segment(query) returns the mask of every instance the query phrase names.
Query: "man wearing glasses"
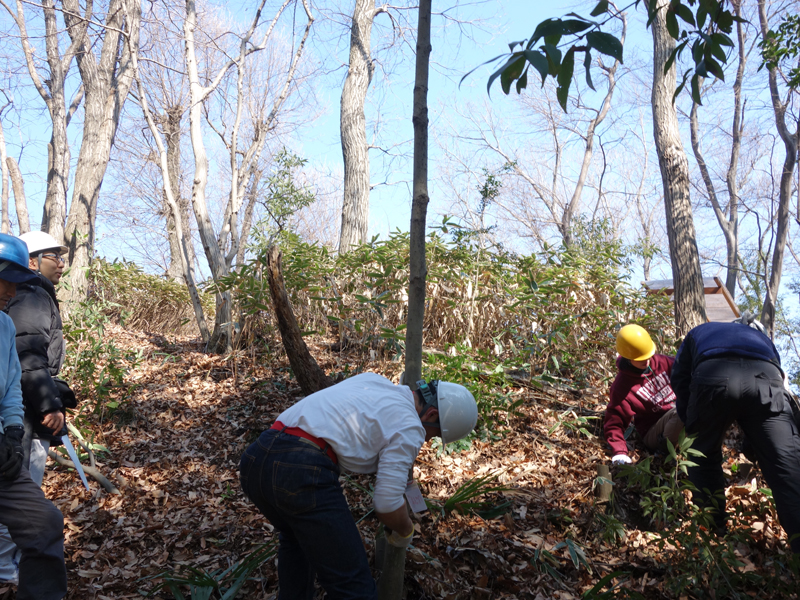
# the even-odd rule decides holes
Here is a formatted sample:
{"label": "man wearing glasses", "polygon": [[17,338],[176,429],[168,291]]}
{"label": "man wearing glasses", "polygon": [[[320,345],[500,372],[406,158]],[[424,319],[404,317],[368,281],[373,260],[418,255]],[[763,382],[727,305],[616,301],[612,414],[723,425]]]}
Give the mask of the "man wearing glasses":
{"label": "man wearing glasses", "polygon": [[[31,478],[38,486],[42,484],[49,447],[61,445],[61,436],[65,434],[65,408],[76,408],[75,396],[66,384],[57,378],[65,357],[65,346],[62,323],[55,287],[61,279],[65,266],[64,254],[69,250],[45,232],[35,231],[21,235],[20,239],[27,245],[30,269],[38,274],[38,279],[17,285],[16,296],[10,299],[4,311],[13,319],[16,330],[16,346],[22,371],[21,386],[25,411],[24,418],[25,435],[23,443],[25,466],[29,469]],[[4,528],[0,527],[0,580],[15,582],[18,553]]]}

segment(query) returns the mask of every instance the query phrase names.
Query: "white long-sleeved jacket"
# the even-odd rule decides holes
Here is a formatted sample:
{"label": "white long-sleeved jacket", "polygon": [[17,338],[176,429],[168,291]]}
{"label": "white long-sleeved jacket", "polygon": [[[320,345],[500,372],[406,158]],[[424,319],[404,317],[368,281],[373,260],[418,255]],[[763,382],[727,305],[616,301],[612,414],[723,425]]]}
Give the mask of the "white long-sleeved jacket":
{"label": "white long-sleeved jacket", "polygon": [[355,473],[377,473],[374,500],[375,511],[383,513],[401,508],[409,471],[425,439],[425,430],[416,411],[413,394],[407,386],[395,385],[389,380],[372,372],[358,375],[308,396],[282,413],[277,420],[289,427],[299,427],[309,434],[323,439],[331,445],[342,468]]}

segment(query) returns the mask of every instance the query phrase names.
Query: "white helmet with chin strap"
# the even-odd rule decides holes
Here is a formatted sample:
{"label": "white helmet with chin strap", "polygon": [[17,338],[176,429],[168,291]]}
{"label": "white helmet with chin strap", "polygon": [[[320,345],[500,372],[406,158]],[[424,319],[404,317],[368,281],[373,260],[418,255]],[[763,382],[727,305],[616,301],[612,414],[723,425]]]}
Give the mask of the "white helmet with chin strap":
{"label": "white helmet with chin strap", "polygon": [[69,248],[61,244],[53,237],[47,233],[42,231],[32,231],[19,236],[27,245],[29,255],[33,257],[38,255],[48,250],[52,250],[59,254],[65,254]]}
{"label": "white helmet with chin strap", "polygon": [[448,444],[464,438],[473,431],[477,423],[478,413],[477,404],[471,392],[462,385],[453,383],[435,380],[428,383],[421,379],[417,384],[424,401],[423,407],[419,414],[421,416],[431,407],[437,408],[439,412],[439,423],[433,424],[440,428],[442,443]]}

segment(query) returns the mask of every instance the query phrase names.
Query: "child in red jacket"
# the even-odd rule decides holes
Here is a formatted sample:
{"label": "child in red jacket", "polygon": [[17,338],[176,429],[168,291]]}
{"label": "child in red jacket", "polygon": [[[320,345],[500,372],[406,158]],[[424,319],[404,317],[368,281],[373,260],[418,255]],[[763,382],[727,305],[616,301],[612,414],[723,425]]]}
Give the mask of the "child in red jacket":
{"label": "child in red jacket", "polygon": [[665,449],[667,438],[675,445],[684,426],[675,409],[675,395],[669,384],[674,358],[655,353],[656,347],[646,330],[633,323],[621,328],[617,335],[616,345],[619,356],[617,360],[618,373],[610,388],[610,400],[604,417],[604,432],[606,440],[614,453],[612,464],[631,463],[624,434],[632,419],[646,447],[651,450]]}

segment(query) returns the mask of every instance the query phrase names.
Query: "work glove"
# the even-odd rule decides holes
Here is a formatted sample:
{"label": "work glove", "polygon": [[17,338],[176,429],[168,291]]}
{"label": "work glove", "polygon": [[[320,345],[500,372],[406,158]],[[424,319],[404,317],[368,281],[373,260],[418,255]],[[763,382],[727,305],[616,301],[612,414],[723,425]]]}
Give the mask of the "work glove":
{"label": "work glove", "polygon": [[22,442],[24,434],[24,428],[21,426],[10,426],[5,428],[0,445],[0,479],[11,481],[15,480],[18,476],[22,467],[24,454]]}
{"label": "work glove", "polygon": [[632,460],[628,455],[624,454],[618,454],[612,457],[612,465],[631,464]]}
{"label": "work glove", "polygon": [[386,538],[388,543],[393,546],[399,548],[407,548],[410,544],[413,538],[414,529],[409,533],[407,537],[404,537],[397,532],[389,529],[385,527],[385,532]]}

